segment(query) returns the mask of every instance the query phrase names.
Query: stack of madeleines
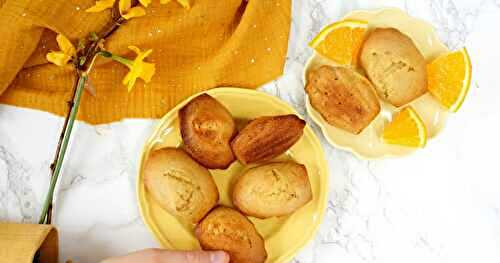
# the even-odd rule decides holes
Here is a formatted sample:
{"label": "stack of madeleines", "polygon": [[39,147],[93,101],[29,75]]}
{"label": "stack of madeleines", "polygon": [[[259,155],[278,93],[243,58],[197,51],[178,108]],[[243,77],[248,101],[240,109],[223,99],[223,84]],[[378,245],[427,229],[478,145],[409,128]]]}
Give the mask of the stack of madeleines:
{"label": "stack of madeleines", "polygon": [[404,106],[427,92],[426,61],[411,39],[396,29],[392,28],[376,28],[368,35],[361,48],[359,59],[362,67],[368,78],[362,75],[352,68],[324,65],[310,72],[307,77],[308,82],[305,88],[314,109],[318,111],[329,124],[353,134],[359,134],[366,128],[379,113],[381,109],[378,97],[396,107]]}
{"label": "stack of madeleines", "polygon": [[[249,122],[243,129],[238,132],[235,122],[229,111],[217,100],[206,94],[202,94],[189,101],[179,112],[180,130],[183,142],[183,148],[162,148],[151,153],[145,165],[144,182],[148,191],[165,210],[180,220],[196,224],[195,234],[204,250],[223,250],[229,253],[232,262],[256,263],[265,261],[267,257],[264,240],[247,216],[251,216],[263,219],[272,217],[289,215],[312,200],[312,192],[306,167],[293,161],[272,162],[274,158],[284,153],[301,138],[306,123],[295,115],[285,115],[260,117]],[[226,169],[236,159],[244,165],[255,164],[238,177],[232,188],[232,202],[236,209],[217,205],[219,197],[217,187],[208,169]]]}

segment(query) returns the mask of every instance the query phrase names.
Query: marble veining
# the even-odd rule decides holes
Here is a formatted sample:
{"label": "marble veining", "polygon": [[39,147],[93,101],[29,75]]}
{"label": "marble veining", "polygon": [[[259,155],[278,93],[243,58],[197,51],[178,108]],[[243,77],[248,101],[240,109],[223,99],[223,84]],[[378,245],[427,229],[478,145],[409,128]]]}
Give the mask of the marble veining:
{"label": "marble veining", "polygon": [[[360,262],[500,262],[500,174],[497,169],[500,127],[500,91],[497,86],[497,61],[500,61],[498,26],[500,22],[500,0],[494,0],[351,0],[293,0],[292,25],[285,71],[282,77],[263,86],[262,90],[279,97],[290,103],[305,119],[319,137],[324,148],[330,169],[329,199],[325,218],[316,237],[295,257],[293,263]],[[459,112],[451,117],[444,131],[424,149],[404,158],[373,161],[360,160],[351,154],[328,145],[318,128],[306,114],[302,77],[303,68],[312,51],[307,44],[324,26],[357,9],[372,9],[384,7],[396,7],[433,24],[442,39],[451,50],[466,46],[473,62],[473,82],[467,99]],[[97,126],[77,122],[58,188],[54,218],[60,232],[62,260],[72,259],[76,262],[96,262],[106,257],[158,245],[141,220],[136,203],[135,188],[136,171],[142,145],[158,121],[135,119]],[[49,180],[49,169],[63,120],[48,113],[0,105],[0,220],[20,222],[36,222]]]}
{"label": "marble veining", "polygon": [[32,222],[34,218],[33,217],[38,213],[40,204],[36,199],[34,195],[33,190],[30,184],[31,172],[32,174],[30,167],[24,164],[22,158],[17,158],[4,147],[0,146],[0,169],[2,177],[0,179],[1,181],[2,191],[0,191],[0,218],[12,218],[24,222]]}

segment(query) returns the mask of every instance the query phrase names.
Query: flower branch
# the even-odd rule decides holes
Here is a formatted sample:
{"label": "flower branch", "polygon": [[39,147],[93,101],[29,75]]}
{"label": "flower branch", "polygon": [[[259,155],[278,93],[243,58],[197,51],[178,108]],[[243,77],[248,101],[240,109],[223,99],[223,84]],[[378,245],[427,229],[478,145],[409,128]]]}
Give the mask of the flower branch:
{"label": "flower branch", "polygon": [[87,38],[80,40],[76,48],[72,44],[67,38],[60,34],[56,38],[60,51],[53,51],[47,54],[47,60],[59,66],[65,66],[71,63],[75,70],[76,80],[72,90],[72,96],[70,101],[68,101],[68,109],[59,139],[54,159],[50,166],[51,175],[48,192],[42,208],[38,224],[50,224],[52,220],[52,210],[55,187],[57,183],[73,127],[78,111],[82,94],[88,79],[88,75],[91,70],[97,55],[101,55],[105,57],[110,57],[115,60],[127,61],[126,65],[131,70],[124,79],[124,84],[126,84],[129,90],[133,87],[136,78],[141,78],[148,82],[154,73],[154,64],[143,62],[143,59],[152,52],[151,50],[141,53],[139,49],[135,47],[138,58],[133,61],[114,55],[103,49],[103,41],[108,37],[128,19],[122,15],[120,4],[115,2],[112,11],[112,21],[106,25],[103,31],[99,33],[91,33]]}

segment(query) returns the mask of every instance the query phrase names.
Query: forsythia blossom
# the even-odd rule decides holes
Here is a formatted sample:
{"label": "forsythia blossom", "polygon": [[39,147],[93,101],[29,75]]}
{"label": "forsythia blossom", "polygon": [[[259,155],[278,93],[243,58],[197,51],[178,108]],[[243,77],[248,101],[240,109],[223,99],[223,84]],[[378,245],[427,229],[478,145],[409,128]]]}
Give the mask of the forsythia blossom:
{"label": "forsythia blossom", "polygon": [[56,40],[60,49],[60,51],[52,51],[47,54],[46,57],[48,61],[59,66],[63,66],[67,64],[70,60],[72,58],[76,55],[76,50],[72,43],[65,36],[61,34],[57,34]]}
{"label": "forsythia blossom", "polygon": [[[146,13],[144,7],[146,7],[150,4],[152,0],[138,0],[143,7],[137,6],[132,7],[131,0],[119,0],[118,4],[120,13],[122,17],[128,20],[129,19],[136,17],[144,16]],[[100,12],[107,9],[112,8],[116,0],[97,0],[94,6],[87,9],[86,12]],[[190,8],[191,5],[189,0],[175,0],[185,8]],[[168,3],[172,0],[160,0],[160,4],[164,4]]]}

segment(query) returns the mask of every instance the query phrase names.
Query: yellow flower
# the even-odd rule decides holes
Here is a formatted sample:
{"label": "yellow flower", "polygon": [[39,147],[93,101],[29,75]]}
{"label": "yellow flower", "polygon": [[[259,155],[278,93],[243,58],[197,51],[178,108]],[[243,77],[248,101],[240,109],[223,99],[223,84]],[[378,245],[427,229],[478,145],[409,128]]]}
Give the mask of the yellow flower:
{"label": "yellow flower", "polygon": [[[131,18],[136,17],[144,16],[146,14],[145,9],[139,6],[131,7],[131,0],[119,0],[119,6],[120,14],[127,20]],[[107,9],[112,8],[116,0],[97,0],[95,5],[87,9],[86,12],[100,12]],[[175,0],[179,3],[185,8],[191,8],[190,0]],[[146,8],[153,0],[139,0],[140,4]],[[166,4],[172,0],[160,0],[160,4]]]}
{"label": "yellow flower", "polygon": [[146,13],[145,9],[143,7],[137,6],[132,7],[131,0],[119,0],[119,10],[122,17],[128,20],[128,19],[136,17],[144,16]]}
{"label": "yellow flower", "polygon": [[[131,0],[119,0],[118,5],[121,16],[127,20],[136,17],[144,16],[147,13],[143,7],[137,6],[132,7]],[[86,12],[100,12],[107,9],[112,8],[116,0],[97,0],[95,5],[87,9]],[[142,5],[147,6],[151,0],[141,0],[139,1]]]}
{"label": "yellow flower", "polygon": [[115,2],[115,0],[97,0],[95,5],[87,9],[86,8],[86,12],[92,12],[90,13],[100,12],[106,9],[111,8],[112,8]]}
{"label": "yellow flower", "polygon": [[151,0],[139,0],[139,1],[141,4],[142,5],[145,7],[146,7],[153,1]]}
{"label": "yellow flower", "polygon": [[127,66],[130,70],[124,78],[123,80],[123,84],[126,85],[129,92],[131,91],[137,79],[138,78],[143,79],[146,83],[150,82],[151,78],[155,73],[155,65],[152,63],[148,63],[143,61],[146,57],[152,53],[152,50],[150,49],[144,52],[141,51],[138,47],[134,46],[129,46],[128,48],[134,51],[138,55],[133,61],[116,55],[112,55],[112,59],[117,61]]}
{"label": "yellow flower", "polygon": [[46,57],[48,61],[56,65],[61,66],[66,65],[69,61],[70,59],[76,55],[76,50],[74,46],[72,44],[64,35],[60,34],[58,34],[56,38],[56,40],[60,49],[60,51],[52,51],[47,54]]}
{"label": "yellow flower", "polygon": [[[191,4],[189,0],[175,0],[180,4],[185,8],[188,9],[191,7]],[[162,4],[166,4],[170,2],[172,0],[160,0],[161,5]]]}

